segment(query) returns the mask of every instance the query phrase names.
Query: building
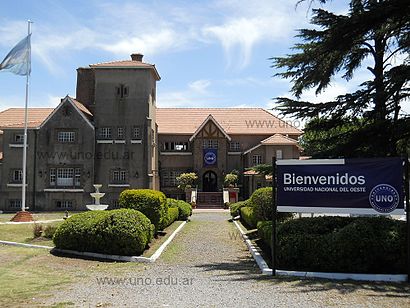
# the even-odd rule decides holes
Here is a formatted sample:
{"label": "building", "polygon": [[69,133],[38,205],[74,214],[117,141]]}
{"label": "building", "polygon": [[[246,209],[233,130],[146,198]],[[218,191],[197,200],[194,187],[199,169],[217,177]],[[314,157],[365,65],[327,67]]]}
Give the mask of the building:
{"label": "building", "polygon": [[[257,187],[266,185],[266,179],[260,176],[244,173],[246,168],[258,164],[271,162],[272,158],[299,158],[301,149],[296,141],[302,132],[265,110],[257,108],[222,108],[218,109],[198,108],[156,108],[156,82],[161,80],[155,65],[144,63],[140,54],[132,54],[130,60],[100,63],[77,69],[77,84],[76,99],[66,96],[56,108],[30,108],[28,125],[27,204],[31,211],[50,210],[82,210],[91,200],[89,193],[94,191],[93,183],[101,183],[106,194],[102,201],[116,208],[119,193],[126,188],[143,188],[160,189],[170,196],[182,198],[184,193],[176,187],[176,177],[183,172],[195,172],[199,175],[198,191],[218,193],[222,190],[224,175],[236,169],[241,175],[240,186],[242,196],[247,196]],[[21,209],[22,168],[24,108],[12,108],[0,112],[0,211],[15,211]]]}

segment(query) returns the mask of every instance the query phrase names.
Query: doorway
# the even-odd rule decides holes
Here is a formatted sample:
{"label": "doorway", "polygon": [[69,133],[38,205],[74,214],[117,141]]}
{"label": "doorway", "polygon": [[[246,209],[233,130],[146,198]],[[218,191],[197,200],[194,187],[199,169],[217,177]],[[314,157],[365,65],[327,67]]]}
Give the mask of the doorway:
{"label": "doorway", "polygon": [[208,171],[203,174],[202,182],[203,186],[203,191],[206,192],[214,192],[218,191],[217,178],[217,176],[215,172],[211,171]]}

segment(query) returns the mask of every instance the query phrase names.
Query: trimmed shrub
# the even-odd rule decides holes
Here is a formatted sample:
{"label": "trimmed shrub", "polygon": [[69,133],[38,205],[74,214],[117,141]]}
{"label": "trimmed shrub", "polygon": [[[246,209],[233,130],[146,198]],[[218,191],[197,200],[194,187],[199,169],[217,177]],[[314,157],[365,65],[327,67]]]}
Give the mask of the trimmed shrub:
{"label": "trimmed shrub", "polygon": [[257,227],[257,221],[254,215],[254,208],[250,207],[243,207],[241,208],[240,209],[240,215],[242,220],[245,224],[246,226],[251,228],[254,229]]}
{"label": "trimmed shrub", "polygon": [[179,213],[179,209],[176,207],[170,207],[168,210],[168,214],[166,218],[167,219],[164,219],[162,224],[161,227],[162,230],[170,225],[175,221],[178,219]]}
{"label": "trimmed shrub", "polygon": [[167,201],[169,207],[175,207],[179,209],[179,213],[178,220],[187,220],[192,214],[192,206],[188,203],[182,200],[177,200],[170,198],[168,198]]}
{"label": "trimmed shrub", "polygon": [[50,239],[52,239],[55,232],[58,226],[59,225],[52,225],[49,224],[44,228],[43,233],[43,237]]}
{"label": "trimmed shrub", "polygon": [[[249,200],[250,204],[254,209],[254,214],[257,221],[263,221],[272,220],[272,187],[265,187],[256,190],[251,196]],[[293,217],[293,213],[287,213],[277,212],[277,221],[283,221]]]}
{"label": "trimmed shrub", "polygon": [[[382,217],[315,217],[290,220],[279,224],[277,229],[278,243],[277,254],[279,268],[290,270],[336,272],[367,273],[388,273],[392,274],[405,272],[406,249],[405,238],[405,222]],[[270,246],[271,222],[258,222],[258,233],[265,243]]]}
{"label": "trimmed shrub", "polygon": [[230,213],[232,217],[234,217],[241,213],[239,213],[239,211],[242,207],[249,206],[250,206],[248,200],[244,200],[246,201],[241,201],[234,203],[230,204],[229,209],[230,207]]}
{"label": "trimmed shrub", "polygon": [[136,189],[134,190],[124,190],[120,195],[119,199],[119,203],[121,208],[128,208],[138,210],[150,219],[151,223],[155,225],[156,229],[159,230],[161,226],[161,220],[166,219],[168,207],[166,201],[166,196],[162,192],[148,189]]}
{"label": "trimmed shrub", "polygon": [[56,247],[62,249],[91,252],[118,255],[137,255],[141,254],[152,239],[154,234],[154,227],[146,216],[137,210],[129,209],[117,209],[119,210],[99,211],[93,211],[85,212],[73,215],[62,223],[55,232],[53,237],[53,241]]}

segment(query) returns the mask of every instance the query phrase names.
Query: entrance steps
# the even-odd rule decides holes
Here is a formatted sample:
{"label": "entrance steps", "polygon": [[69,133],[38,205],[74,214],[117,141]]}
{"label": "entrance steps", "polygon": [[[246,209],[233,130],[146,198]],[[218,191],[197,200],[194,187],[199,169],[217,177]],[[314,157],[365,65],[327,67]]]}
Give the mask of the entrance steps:
{"label": "entrance steps", "polygon": [[223,193],[221,192],[198,192],[197,197],[196,208],[199,209],[222,209],[224,208],[223,199]]}

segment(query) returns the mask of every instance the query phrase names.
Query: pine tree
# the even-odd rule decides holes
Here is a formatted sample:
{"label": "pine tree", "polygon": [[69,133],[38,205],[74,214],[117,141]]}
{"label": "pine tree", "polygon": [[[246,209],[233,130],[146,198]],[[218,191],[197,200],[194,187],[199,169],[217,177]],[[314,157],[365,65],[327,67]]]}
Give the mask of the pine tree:
{"label": "pine tree", "polygon": [[[366,68],[371,72],[371,79],[361,84],[355,92],[341,95],[329,102],[313,103],[281,97],[277,98],[278,108],[282,114],[311,119],[319,117],[324,121],[316,121],[310,128],[318,130],[333,127],[343,132],[337,142],[347,147],[339,155],[353,154],[357,156],[382,156],[398,154],[398,145],[410,139],[410,117],[401,112],[401,105],[410,103],[409,99],[410,61],[409,55],[410,47],[410,2],[406,0],[351,0],[347,15],[338,15],[323,9],[313,9],[312,24],[317,26],[313,29],[302,29],[297,36],[303,42],[296,44],[293,48],[296,52],[285,57],[272,58],[274,67],[285,70],[275,75],[292,80],[291,92],[299,99],[303,92],[314,87],[318,95],[331,84],[332,78],[340,76],[348,81],[352,79],[356,71],[367,61],[373,64]],[[348,135],[343,129],[348,121],[354,121],[354,128]],[[327,0],[318,0],[323,3]]]}

